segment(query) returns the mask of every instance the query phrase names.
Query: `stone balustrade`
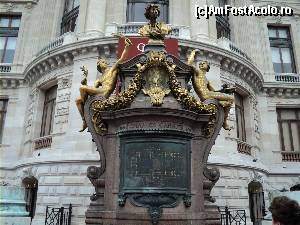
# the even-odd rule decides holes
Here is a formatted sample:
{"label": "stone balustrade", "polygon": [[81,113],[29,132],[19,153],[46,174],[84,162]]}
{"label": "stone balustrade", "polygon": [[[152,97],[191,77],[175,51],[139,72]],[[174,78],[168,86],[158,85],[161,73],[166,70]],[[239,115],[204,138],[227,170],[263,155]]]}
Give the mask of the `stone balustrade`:
{"label": "stone balustrade", "polygon": [[42,137],[35,140],[34,141],[34,150],[39,150],[45,148],[50,148],[52,143],[52,136],[45,136],[47,137]]}
{"label": "stone balustrade", "polygon": [[10,65],[0,65],[0,73],[7,73],[11,72],[12,66]]}
{"label": "stone balustrade", "polygon": [[225,49],[230,51],[241,56],[249,61],[250,61],[252,62],[251,58],[243,51],[232,42],[228,39],[224,37],[222,37],[218,39],[217,42],[220,47],[225,48]]}
{"label": "stone balustrade", "polygon": [[300,152],[281,152],[282,157],[282,161],[287,162],[300,162]]}
{"label": "stone balustrade", "polygon": [[277,81],[284,82],[299,83],[300,81],[300,74],[275,74],[275,80]]}
{"label": "stone balustrade", "polygon": [[[114,33],[121,33],[127,36],[139,36],[138,31],[145,23],[133,23],[121,24],[111,23],[106,26],[105,36],[111,36],[113,32]],[[172,37],[174,37],[184,39],[190,39],[190,31],[189,27],[183,26],[170,26],[172,27],[172,31],[170,35]]]}
{"label": "stone balustrade", "polygon": [[241,141],[238,140],[237,143],[237,149],[239,153],[248,154],[246,155],[251,155],[251,148],[253,147],[245,142]]}
{"label": "stone balustrade", "polygon": [[77,39],[74,33],[72,32],[68,32],[58,37],[43,48],[35,55],[38,56],[46,52],[52,51],[51,50],[63,45],[71,43],[77,40]]}

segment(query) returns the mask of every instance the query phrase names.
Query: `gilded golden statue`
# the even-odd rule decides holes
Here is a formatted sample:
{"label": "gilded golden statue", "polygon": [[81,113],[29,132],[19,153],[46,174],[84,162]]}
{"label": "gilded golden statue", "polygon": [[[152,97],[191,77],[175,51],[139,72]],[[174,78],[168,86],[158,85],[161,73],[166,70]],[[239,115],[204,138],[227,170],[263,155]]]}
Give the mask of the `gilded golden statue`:
{"label": "gilded golden statue", "polygon": [[223,128],[226,130],[230,130],[230,128],[227,122],[229,112],[232,105],[234,101],[234,97],[232,95],[226,94],[224,92],[228,93],[232,93],[234,90],[234,88],[228,88],[227,86],[223,86],[222,90],[217,91],[212,87],[211,83],[207,80],[206,75],[210,68],[209,64],[205,61],[199,63],[199,69],[198,69],[193,65],[195,56],[198,50],[193,50],[188,58],[188,64],[193,67],[194,71],[194,74],[192,78],[192,82],[194,89],[201,101],[204,101],[211,98],[219,100],[220,104],[223,106],[225,115],[224,118]]}
{"label": "gilded golden statue", "polygon": [[160,11],[159,6],[154,4],[151,4],[146,7],[144,15],[149,20],[148,24],[139,29],[138,33],[142,36],[149,37],[149,43],[162,43],[166,35],[167,35],[172,31],[171,27],[162,22],[156,22],[156,20],[159,16],[160,15]]}
{"label": "gilded golden statue", "polygon": [[92,95],[103,96],[104,98],[108,98],[114,90],[116,86],[118,74],[118,65],[124,62],[127,57],[129,48],[132,44],[129,38],[125,38],[125,47],[120,58],[117,61],[111,68],[108,67],[108,63],[105,59],[99,58],[97,62],[97,70],[103,75],[94,82],[94,86],[88,86],[87,81],[88,71],[85,66],[80,68],[82,69],[84,78],[81,83],[80,89],[80,96],[76,100],[76,104],[83,121],[82,129],[79,131],[81,132],[85,130],[87,126],[84,116],[84,105],[88,97],[88,96]]}

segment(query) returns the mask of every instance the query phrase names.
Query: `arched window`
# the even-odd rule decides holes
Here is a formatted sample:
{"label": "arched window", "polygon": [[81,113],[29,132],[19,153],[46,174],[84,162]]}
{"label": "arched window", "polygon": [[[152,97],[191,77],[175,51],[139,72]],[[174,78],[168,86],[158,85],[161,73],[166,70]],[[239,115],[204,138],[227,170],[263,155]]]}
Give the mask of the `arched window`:
{"label": "arched window", "polygon": [[155,4],[159,5],[160,11],[160,15],[157,21],[161,21],[167,23],[168,23],[168,15],[169,1],[167,0],[128,0],[127,3],[127,22],[147,22],[147,20],[144,15],[145,9],[148,4]]}
{"label": "arched window", "polygon": [[79,0],[66,0],[65,3],[64,13],[62,18],[61,27],[61,34],[63,34],[67,32],[74,32],[76,27],[76,23],[79,12]]}
{"label": "arched window", "polygon": [[26,209],[29,213],[29,215],[32,219],[34,217],[35,213],[37,196],[38,184],[38,180],[34,177],[25,177],[22,182],[24,187],[25,187],[25,195]]}

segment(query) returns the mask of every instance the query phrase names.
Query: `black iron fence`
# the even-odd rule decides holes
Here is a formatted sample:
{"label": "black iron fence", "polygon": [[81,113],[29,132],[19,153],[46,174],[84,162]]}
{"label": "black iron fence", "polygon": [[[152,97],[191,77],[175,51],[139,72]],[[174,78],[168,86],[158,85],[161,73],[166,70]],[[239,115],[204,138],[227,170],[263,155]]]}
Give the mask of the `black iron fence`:
{"label": "black iron fence", "polygon": [[70,204],[68,208],[63,207],[57,208],[55,208],[47,206],[46,208],[46,212],[45,225],[71,225],[71,224],[72,204]]}
{"label": "black iron fence", "polygon": [[220,210],[221,214],[221,224],[224,225],[246,225],[246,211],[244,210],[232,210],[230,209],[226,206],[224,210]]}

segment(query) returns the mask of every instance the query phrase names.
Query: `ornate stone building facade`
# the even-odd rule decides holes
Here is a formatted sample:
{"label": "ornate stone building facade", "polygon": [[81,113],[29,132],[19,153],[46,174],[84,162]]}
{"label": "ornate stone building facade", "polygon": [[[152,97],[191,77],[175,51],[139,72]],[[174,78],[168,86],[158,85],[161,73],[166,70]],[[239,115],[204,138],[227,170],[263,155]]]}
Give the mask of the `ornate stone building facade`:
{"label": "ornate stone building facade", "polygon": [[[22,186],[25,178],[37,179],[37,196],[32,224],[44,224],[46,206],[62,206],[73,205],[72,224],[83,224],[93,188],[86,175],[87,166],[98,163],[99,155],[89,133],[79,133],[82,121],[76,108],[75,101],[82,76],[80,67],[84,65],[89,68],[89,81],[95,80],[97,75],[96,62],[98,57],[105,57],[112,63],[116,61],[118,39],[112,36],[112,32],[121,32],[128,36],[138,36],[137,31],[143,23],[143,9],[146,4],[152,2],[159,3],[162,9],[161,18],[173,27],[172,37],[178,39],[178,55],[184,61],[193,48],[201,50],[195,61],[207,60],[210,64],[208,78],[216,88],[225,83],[237,86],[235,97],[235,106],[230,113],[230,131],[222,130],[209,157],[209,163],[220,168],[221,176],[212,192],[219,207],[229,206],[233,208],[246,209],[249,217],[251,209],[251,182],[258,182],[262,185],[266,206],[269,204],[268,194],[274,191],[287,190],[300,183],[300,2],[293,0],[275,1],[253,0],[197,0],[182,1],[178,0],[155,1],[141,0],[64,0],[27,0],[11,1],[7,0],[0,3],[0,38],[1,42],[0,87],[1,114],[0,121],[1,180],[11,185]],[[253,5],[258,6],[290,6],[295,15],[287,17],[277,17],[267,16],[253,17],[231,16],[227,17],[213,16],[208,19],[196,19],[194,12],[196,5],[212,4],[216,5],[229,4],[233,6]]]}

